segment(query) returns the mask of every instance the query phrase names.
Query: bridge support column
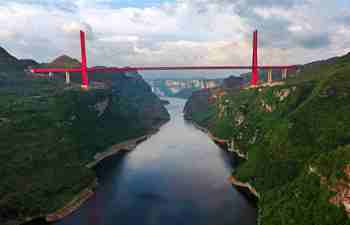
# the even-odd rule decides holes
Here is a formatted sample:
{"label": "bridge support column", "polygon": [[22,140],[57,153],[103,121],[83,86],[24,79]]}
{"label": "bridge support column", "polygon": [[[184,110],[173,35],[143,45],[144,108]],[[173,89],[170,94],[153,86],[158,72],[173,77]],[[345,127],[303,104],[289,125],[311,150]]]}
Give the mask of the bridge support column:
{"label": "bridge support column", "polygon": [[272,69],[268,69],[267,76],[268,83],[270,83],[271,84],[273,80],[272,79]]}
{"label": "bridge support column", "polygon": [[258,32],[256,31],[254,31],[253,36],[253,47],[252,64],[252,71],[251,80],[250,82],[251,86],[257,86],[259,79],[258,62],[258,52],[257,54],[258,48]]}
{"label": "bridge support column", "polygon": [[286,80],[287,78],[287,69],[285,68],[283,69],[282,70],[282,80]]}
{"label": "bridge support column", "polygon": [[87,64],[86,50],[85,39],[85,33],[82,31],[80,31],[81,50],[81,66],[82,72],[81,70],[82,78],[82,86],[80,86],[84,89],[88,89],[89,81],[88,82]]}
{"label": "bridge support column", "polygon": [[52,78],[53,77],[53,73],[51,72],[49,72],[49,78]]}
{"label": "bridge support column", "polygon": [[65,76],[66,80],[66,84],[70,84],[70,73],[68,72],[66,72]]}

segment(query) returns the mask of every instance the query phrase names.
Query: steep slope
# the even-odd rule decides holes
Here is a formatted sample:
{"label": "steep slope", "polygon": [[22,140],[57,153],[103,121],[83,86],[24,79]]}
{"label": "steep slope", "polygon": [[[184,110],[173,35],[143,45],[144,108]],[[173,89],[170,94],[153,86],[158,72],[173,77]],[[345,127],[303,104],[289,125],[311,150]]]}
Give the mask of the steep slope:
{"label": "steep slope", "polygon": [[[96,154],[104,152],[113,145],[154,132],[161,125],[169,119],[169,115],[158,97],[154,95],[142,77],[136,74],[130,75],[126,74],[108,75],[111,79],[106,81],[105,85],[93,86],[89,91],[83,91],[76,85],[66,86],[62,80],[36,79],[27,79],[22,69],[14,72],[6,72],[8,82],[1,87],[0,125],[0,224],[8,225],[19,224],[30,219],[47,215],[61,208],[77,196],[89,194],[94,187],[96,178],[94,171],[85,166],[95,160]],[[13,82],[11,75],[15,73],[21,74],[22,80]],[[105,81],[100,77],[100,83]]]}
{"label": "steep slope", "polygon": [[0,47],[0,70],[1,72],[8,71],[13,71],[26,69],[29,65],[30,66],[38,65],[38,63],[36,61],[28,59],[18,59],[6,51],[4,48]]}
{"label": "steep slope", "polygon": [[184,115],[185,119],[195,121],[198,125],[207,127],[209,124],[209,120],[214,116],[215,112],[214,108],[216,99],[217,99],[226,94],[232,92],[239,90],[244,84],[244,79],[239,77],[231,76],[225,79],[224,79],[220,87],[200,90],[194,91],[187,101],[183,111],[184,111]]}
{"label": "steep slope", "polygon": [[226,139],[230,149],[248,158],[237,169],[233,174],[237,179],[254,187],[259,192],[259,223],[264,225],[281,224],[295,224],[302,225],[315,224],[319,225],[342,224],[350,224],[350,207],[349,203],[350,193],[350,176],[349,172],[350,160],[350,118],[349,114],[350,106],[350,59],[348,55],[320,62],[304,65],[298,75],[288,81],[285,85],[267,88],[244,90],[229,93],[216,101],[214,112],[207,123],[210,131],[217,137]]}
{"label": "steep slope", "polygon": [[11,70],[16,69],[20,64],[18,59],[8,53],[4,48],[0,47],[0,67],[2,71]]}
{"label": "steep slope", "polygon": [[[7,52],[4,48],[0,47],[0,95],[3,91],[8,92],[13,92],[22,93],[27,91],[26,88],[30,86],[30,83],[25,82],[28,80],[26,74],[24,70],[31,66],[36,66],[39,64],[35,61],[30,59],[18,59]],[[31,90],[36,90],[32,87],[30,87]]]}

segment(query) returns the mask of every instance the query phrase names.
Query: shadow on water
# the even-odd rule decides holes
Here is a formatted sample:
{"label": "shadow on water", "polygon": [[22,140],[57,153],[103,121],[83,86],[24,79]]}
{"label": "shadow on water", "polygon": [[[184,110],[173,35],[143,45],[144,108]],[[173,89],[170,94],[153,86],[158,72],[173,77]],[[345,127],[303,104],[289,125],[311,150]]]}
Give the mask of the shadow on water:
{"label": "shadow on water", "polygon": [[112,176],[115,176],[116,171],[121,172],[125,161],[127,157],[128,153],[127,151],[122,151],[112,156],[104,159],[97,164],[93,169],[94,169],[99,180],[101,180],[105,181],[104,177],[105,178],[108,178]]}
{"label": "shadow on water", "polygon": [[31,220],[33,221],[29,222],[22,225],[46,225],[50,224],[46,222],[45,219],[41,218],[39,219]]}

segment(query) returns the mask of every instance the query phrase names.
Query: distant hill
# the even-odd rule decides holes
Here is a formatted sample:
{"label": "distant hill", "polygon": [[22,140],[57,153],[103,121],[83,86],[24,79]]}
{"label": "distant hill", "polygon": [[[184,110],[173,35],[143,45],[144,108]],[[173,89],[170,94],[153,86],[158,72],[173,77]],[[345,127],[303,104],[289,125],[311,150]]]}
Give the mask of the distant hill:
{"label": "distant hill", "polygon": [[38,66],[39,64],[39,63],[32,59],[20,59],[19,62],[24,69],[30,67]]}
{"label": "distant hill", "polygon": [[12,55],[6,50],[4,48],[0,47],[0,71],[9,71],[22,70],[28,67],[29,66],[38,65],[38,63],[33,60],[29,59],[22,59],[24,60],[18,59]]}
{"label": "distant hill", "polygon": [[221,79],[158,79],[154,80],[149,80],[150,85],[152,86],[153,90],[157,95],[171,97],[186,98],[190,97],[193,92],[202,89],[212,88],[217,87],[221,85],[223,80]]}
{"label": "distant hill", "polygon": [[51,62],[43,65],[53,68],[54,67],[63,68],[80,67],[81,67],[81,65],[80,61],[71,57],[66,55],[63,55],[58,57]]}
{"label": "distant hill", "polygon": [[232,89],[243,86],[245,83],[244,79],[241,77],[231,76],[229,77],[224,79],[222,85],[223,88],[226,89]]}
{"label": "distant hill", "polygon": [[13,64],[15,67],[18,62],[18,59],[13,56],[7,52],[4,48],[0,47],[0,65],[1,67],[8,66],[12,66]]}
{"label": "distant hill", "polygon": [[173,97],[181,98],[186,99],[187,99],[192,96],[193,92],[197,91],[199,89],[193,88],[184,88],[186,89],[181,89],[180,91],[173,95]]}

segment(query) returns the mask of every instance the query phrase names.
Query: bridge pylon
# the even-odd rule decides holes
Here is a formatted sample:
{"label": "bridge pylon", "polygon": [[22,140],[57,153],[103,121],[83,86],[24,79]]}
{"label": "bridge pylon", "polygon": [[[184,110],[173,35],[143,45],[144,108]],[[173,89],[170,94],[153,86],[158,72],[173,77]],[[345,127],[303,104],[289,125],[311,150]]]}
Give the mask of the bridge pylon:
{"label": "bridge pylon", "polygon": [[253,34],[253,45],[252,62],[252,69],[251,80],[250,82],[252,86],[256,86],[258,84],[259,78],[258,61],[258,32],[256,29]]}
{"label": "bridge pylon", "polygon": [[[244,65],[222,65],[200,66],[152,66],[130,67],[105,67],[101,68],[97,67],[87,67],[87,59],[85,37],[85,32],[80,30],[81,57],[81,68],[34,68],[30,69],[31,73],[49,73],[49,77],[52,77],[52,73],[66,73],[66,84],[70,83],[70,78],[69,73],[81,73],[81,79],[82,83],[81,87],[88,90],[89,84],[88,72],[133,72],[137,71],[166,70],[235,70],[248,69],[252,71],[250,83],[252,87],[257,87],[259,82],[259,69],[277,69],[282,70],[283,79],[287,79],[287,69],[297,67],[294,65],[258,65],[258,32],[256,29],[253,34],[253,44],[252,48],[253,52],[252,59],[252,64],[248,66]],[[272,75],[270,76],[271,80],[272,80]]]}
{"label": "bridge pylon", "polygon": [[82,83],[82,88],[87,89],[89,84],[88,79],[87,66],[86,51],[85,36],[85,32],[81,31],[80,30],[80,34],[81,50],[81,65]]}

